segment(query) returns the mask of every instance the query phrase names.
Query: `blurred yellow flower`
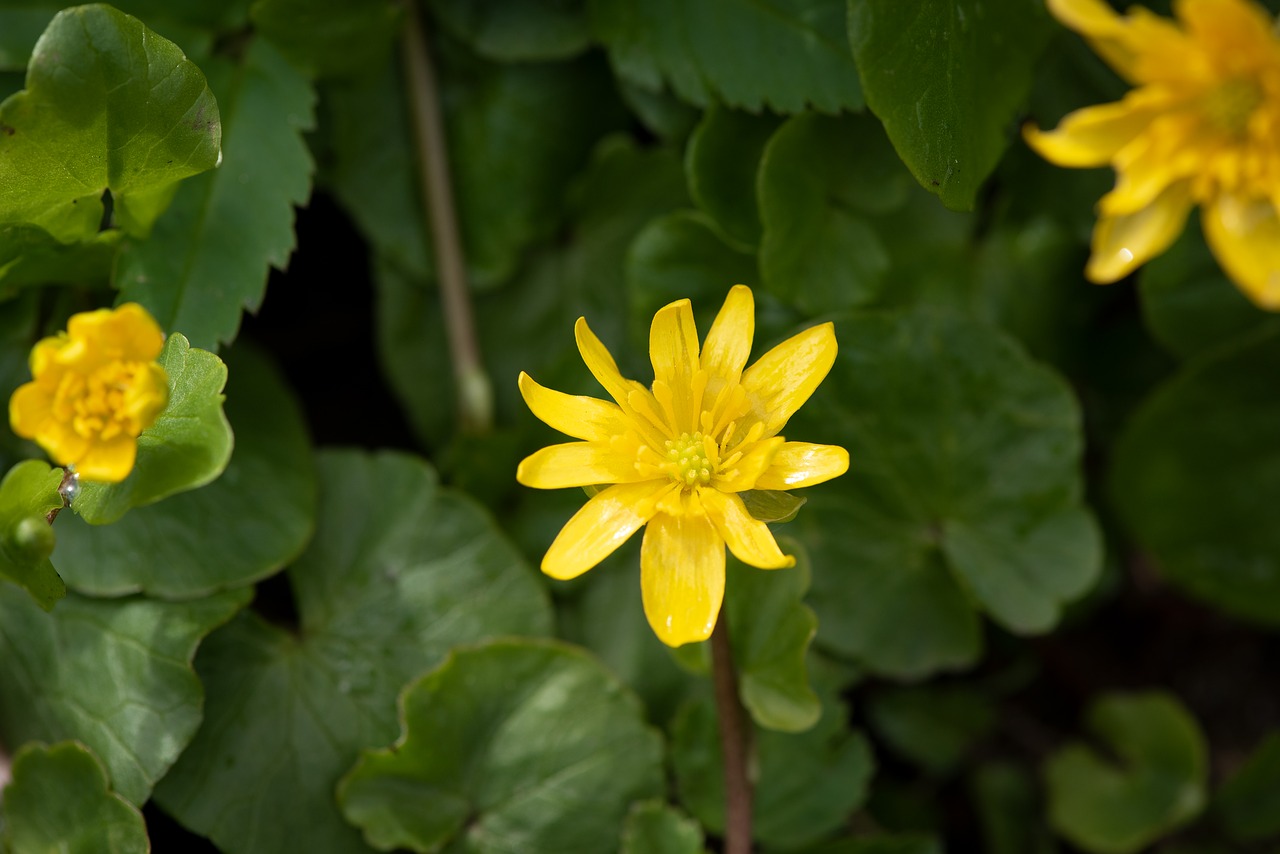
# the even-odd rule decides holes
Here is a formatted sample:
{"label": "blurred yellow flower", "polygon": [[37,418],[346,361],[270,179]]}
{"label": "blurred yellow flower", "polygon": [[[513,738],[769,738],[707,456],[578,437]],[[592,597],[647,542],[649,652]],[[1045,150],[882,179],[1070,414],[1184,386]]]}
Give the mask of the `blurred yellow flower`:
{"label": "blurred yellow flower", "polygon": [[708,638],[717,620],[725,585],[725,544],[743,562],[764,569],[790,567],[795,559],[782,553],[766,524],[750,516],[739,493],[754,489],[783,490],[817,484],[845,473],[849,454],[841,447],[787,441],[778,434],[792,414],[807,400],[831,368],[838,350],[831,323],[813,327],[776,346],[744,371],[754,337],[754,301],[749,287],[733,287],[706,337],[701,352],[689,299],[663,307],[652,320],[649,349],[655,377],[651,388],[622,377],[611,355],[580,317],[575,328],[578,347],[587,367],[617,403],[547,390],[522,372],[518,382],[526,403],[539,420],[580,441],[546,447],[521,461],[516,478],[526,486],[544,489],[612,484],[591,498],[565,525],[544,556],[542,571],[558,579],[571,579],[592,568],[647,523],[641,550],[641,582],[645,614],[657,636],[671,647]]}
{"label": "blurred yellow flower", "polygon": [[58,465],[73,466],[84,480],[116,483],[127,477],[135,462],[138,436],[153,423],[168,401],[168,378],[163,368],[155,362],[166,340],[155,320],[137,303],[127,303],[115,309],[102,309],[71,316],[66,332],[39,341],[31,351],[30,362],[33,380],[16,389],[9,403],[10,422],[16,435],[38,442]]}
{"label": "blurred yellow flower", "polygon": [[1175,22],[1136,6],[1121,18],[1102,0],[1048,0],[1049,9],[1061,22],[1085,36],[1095,51],[1135,88],[1118,102],[1082,109],[1067,115],[1053,132],[1027,127],[1026,141],[1045,158],[1062,166],[1093,167],[1111,164],[1118,174],[1116,187],[1101,199],[1086,276],[1098,283],[1115,282],[1167,248],[1181,232],[1190,209],[1199,204],[1205,238],[1220,264],[1243,292],[1263,309],[1280,310],[1280,75],[1280,42],[1273,19],[1253,0],[1174,0]]}

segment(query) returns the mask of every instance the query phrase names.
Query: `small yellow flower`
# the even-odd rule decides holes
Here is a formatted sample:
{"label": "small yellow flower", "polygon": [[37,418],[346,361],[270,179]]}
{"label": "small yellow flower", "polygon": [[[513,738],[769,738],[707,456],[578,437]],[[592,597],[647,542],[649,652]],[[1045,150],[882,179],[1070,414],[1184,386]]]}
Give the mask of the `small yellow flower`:
{"label": "small yellow flower", "polygon": [[1167,248],[1182,230],[1191,207],[1199,204],[1205,238],[1222,267],[1248,297],[1264,309],[1280,310],[1280,74],[1280,40],[1270,15],[1250,0],[1174,0],[1175,22],[1137,6],[1121,18],[1102,0],[1046,0],[1051,11],[1061,22],[1085,36],[1098,54],[1135,87],[1121,101],[1073,111],[1050,133],[1029,126],[1024,133],[1030,145],[1047,159],[1061,166],[1093,167],[1111,164],[1118,174],[1116,187],[1101,199],[1086,276],[1097,283],[1115,282]]}
{"label": "small yellow flower", "polygon": [[725,544],[742,562],[765,569],[793,566],[794,559],[782,553],[766,524],[750,516],[739,493],[753,489],[782,490],[814,485],[845,473],[849,454],[841,447],[787,441],[778,434],[792,414],[807,400],[831,368],[837,349],[832,323],[809,328],[777,346],[744,371],[754,335],[754,304],[751,289],[740,285],[732,289],[700,349],[689,299],[661,308],[651,324],[650,352],[655,378],[651,388],[622,377],[611,355],[580,317],[574,331],[585,365],[617,403],[552,391],[521,373],[518,386],[534,415],[554,428],[581,441],[547,447],[522,460],[516,478],[526,486],[545,489],[613,484],[590,499],[563,528],[543,558],[542,571],[558,579],[571,579],[592,568],[647,523],[641,554],[641,585],[646,616],[657,636],[671,647],[708,638],[722,603],[725,579]]}
{"label": "small yellow flower", "polygon": [[153,423],[168,401],[168,377],[156,360],[166,339],[154,319],[137,303],[127,303],[115,309],[102,309],[71,316],[66,332],[39,341],[32,350],[30,361],[33,380],[16,389],[9,403],[10,422],[16,435],[38,442],[58,465],[74,466],[81,477],[88,481],[119,482],[129,475],[136,458],[138,436]]}

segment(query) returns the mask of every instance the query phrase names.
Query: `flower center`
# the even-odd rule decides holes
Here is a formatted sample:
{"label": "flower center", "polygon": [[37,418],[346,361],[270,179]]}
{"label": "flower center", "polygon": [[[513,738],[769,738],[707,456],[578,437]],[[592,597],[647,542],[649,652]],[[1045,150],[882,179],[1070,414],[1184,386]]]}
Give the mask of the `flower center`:
{"label": "flower center", "polygon": [[695,432],[691,434],[683,432],[678,439],[665,441],[665,454],[666,460],[662,468],[672,479],[689,487],[709,483],[712,473],[712,467],[706,448],[706,441],[702,432]]}
{"label": "flower center", "polygon": [[62,379],[57,390],[54,406],[71,424],[76,433],[82,437],[108,440],[122,433],[137,436],[143,429],[130,409],[128,396],[141,364],[118,361],[103,366],[87,374],[68,372]]}
{"label": "flower center", "polygon": [[1203,104],[1205,113],[1214,126],[1234,136],[1242,136],[1247,129],[1250,118],[1263,99],[1262,91],[1256,82],[1243,78],[1234,78],[1226,81],[1216,87],[1205,96]]}

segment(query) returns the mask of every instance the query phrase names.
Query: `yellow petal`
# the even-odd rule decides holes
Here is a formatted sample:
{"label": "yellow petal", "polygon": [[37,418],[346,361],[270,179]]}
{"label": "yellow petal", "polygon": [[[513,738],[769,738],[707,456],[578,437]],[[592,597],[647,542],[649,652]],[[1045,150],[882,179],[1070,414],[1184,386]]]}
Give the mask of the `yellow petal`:
{"label": "yellow petal", "polygon": [[744,285],[737,285],[732,288],[706,336],[700,358],[701,367],[713,377],[721,379],[728,385],[738,382],[749,357],[754,335],[754,302],[752,290]]}
{"label": "yellow petal", "polygon": [[1260,307],[1272,311],[1280,311],[1280,219],[1273,203],[1263,200],[1246,200],[1229,195],[1221,197],[1202,211],[1202,221],[1207,242],[1219,263],[1244,294]]}
{"label": "yellow petal", "polygon": [[519,379],[519,388],[526,403],[535,416],[555,430],[575,438],[591,441],[601,441],[624,434],[629,426],[629,421],[618,405],[590,397],[570,395],[541,386],[526,373],[521,372]]}
{"label": "yellow petal", "polygon": [[785,490],[815,485],[842,475],[848,470],[849,462],[848,452],[843,447],[799,442],[786,442],[775,454],[770,468],[757,480],[755,487],[759,489]]}
{"label": "yellow petal", "polygon": [[657,512],[656,503],[678,486],[667,479],[614,485],[592,497],[564,526],[544,556],[541,566],[543,573],[562,580],[574,578],[593,567],[619,547]]}
{"label": "yellow petal", "polygon": [[1189,182],[1183,181],[1170,186],[1147,207],[1133,214],[1100,218],[1093,231],[1092,252],[1086,268],[1086,276],[1095,283],[1110,283],[1122,278],[1147,261],[1164,251],[1180,234],[1193,203],[1189,190]]}
{"label": "yellow petal", "polygon": [[64,332],[58,335],[47,337],[39,341],[33,348],[30,355],[29,362],[32,375],[38,380],[46,373],[59,368],[58,357],[69,341]]}
{"label": "yellow petal", "polygon": [[1265,58],[1276,53],[1276,42],[1271,18],[1260,5],[1240,0],[1175,0],[1174,12],[1193,39],[1203,45],[1210,54],[1238,61],[1247,58]]}
{"label": "yellow petal", "polygon": [[164,336],[157,323],[143,307],[136,303],[126,303],[115,309],[103,309],[75,314],[68,321],[67,336],[77,347],[77,355],[93,364],[119,359],[130,361],[151,361],[158,357],[164,346]]}
{"label": "yellow petal", "polygon": [[167,405],[169,392],[167,372],[158,364],[153,362],[145,365],[142,371],[137,374],[132,384],[125,394],[121,415],[128,419],[131,435],[137,436],[152,425]]}
{"label": "yellow petal", "polygon": [[109,483],[116,483],[124,480],[129,474],[134,466],[137,450],[137,440],[130,436],[119,435],[110,440],[90,443],[86,453],[73,463],[83,480]]}
{"label": "yellow petal", "polygon": [[21,438],[34,439],[38,436],[51,416],[52,396],[47,388],[35,382],[28,382],[19,387],[12,395],[9,402],[9,412],[11,427],[14,433]]}
{"label": "yellow petal", "polygon": [[718,472],[712,479],[712,484],[717,490],[734,493],[756,488],[760,478],[770,467],[777,452],[785,443],[784,438],[775,436],[751,444],[745,451],[740,459],[722,472]]}
{"label": "yellow petal", "polygon": [[1113,164],[1117,172],[1117,185],[1100,200],[1098,209],[1101,217],[1115,217],[1136,214],[1155,202],[1171,185],[1190,178],[1202,171],[1206,156],[1203,151],[1204,142],[1199,115],[1182,110],[1156,117],[1147,130],[1113,158]]}
{"label": "yellow petal", "polygon": [[608,350],[590,329],[584,318],[580,318],[575,325],[575,335],[578,347],[585,364],[597,380],[624,411],[628,411],[627,397],[635,389],[647,391],[642,385],[626,379],[620,374],[615,361]]}
{"label": "yellow petal", "polygon": [[837,347],[833,326],[830,322],[808,329],[781,343],[765,354],[744,372],[741,382],[752,403],[754,419],[765,424],[764,436],[772,436],[779,432],[793,413],[809,398],[828,373],[836,357]]}
{"label": "yellow petal", "polygon": [[636,468],[634,455],[622,455],[606,443],[586,442],[574,442],[545,447],[525,458],[518,466],[517,479],[522,485],[540,489],[553,489],[603,484],[624,483],[639,481],[643,478]]}
{"label": "yellow petal", "polygon": [[1048,9],[1062,23],[1086,37],[1093,49],[1122,76],[1134,83],[1202,76],[1207,72],[1202,53],[1196,49],[1195,43],[1171,21],[1140,7],[1131,8],[1128,15],[1122,19],[1104,0],[1047,0]]}
{"label": "yellow petal", "polygon": [[650,521],[643,539],[641,555],[641,586],[645,613],[651,627],[660,640],[672,647],[707,639],[713,630],[723,598],[725,575],[724,542],[705,514],[692,513],[676,516],[660,513]]}
{"label": "yellow petal", "polygon": [[750,515],[740,497],[735,494],[726,494],[708,489],[699,490],[699,496],[711,522],[730,550],[740,561],[762,569],[776,569],[794,566],[795,558],[782,553],[768,526]]}
{"label": "yellow petal", "polygon": [[650,338],[650,356],[656,381],[666,382],[676,390],[676,383],[682,379],[686,382],[698,368],[699,343],[690,300],[683,299],[665,306],[656,313],[651,323]]}
{"label": "yellow petal", "polygon": [[1096,167],[1108,164],[1119,151],[1134,140],[1150,123],[1156,112],[1151,96],[1141,89],[1133,92],[1120,101],[1076,110],[1063,118],[1056,129],[1045,132],[1028,124],[1023,131],[1026,142],[1040,155],[1056,165],[1067,167]]}

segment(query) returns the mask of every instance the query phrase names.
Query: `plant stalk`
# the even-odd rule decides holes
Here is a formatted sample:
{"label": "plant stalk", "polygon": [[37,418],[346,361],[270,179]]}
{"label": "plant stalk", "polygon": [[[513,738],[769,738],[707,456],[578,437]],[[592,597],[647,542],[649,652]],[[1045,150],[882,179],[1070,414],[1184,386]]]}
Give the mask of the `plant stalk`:
{"label": "plant stalk", "polygon": [[723,759],[725,799],[725,840],[724,854],[751,854],[753,789],[749,773],[749,758],[752,747],[752,731],[739,697],[737,673],[733,661],[726,609],[722,608],[711,637],[713,680]]}
{"label": "plant stalk", "polygon": [[407,18],[403,32],[403,60],[416,146],[420,184],[435,253],[441,300],[455,382],[460,426],[466,432],[485,432],[492,426],[493,412],[492,387],[481,359],[467,284],[464,259],[455,206],[436,80],[417,0],[410,0],[406,5]]}

